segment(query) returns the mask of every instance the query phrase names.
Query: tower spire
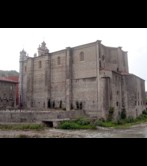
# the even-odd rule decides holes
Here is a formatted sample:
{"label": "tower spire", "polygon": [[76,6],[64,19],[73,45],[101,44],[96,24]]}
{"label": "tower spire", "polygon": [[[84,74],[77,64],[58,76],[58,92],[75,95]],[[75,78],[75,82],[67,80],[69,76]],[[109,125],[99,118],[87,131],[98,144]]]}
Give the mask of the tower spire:
{"label": "tower spire", "polygon": [[46,44],[44,40],[41,44],[41,47],[39,44],[38,52],[38,56],[39,56],[49,53],[49,51],[47,47],[46,48]]}

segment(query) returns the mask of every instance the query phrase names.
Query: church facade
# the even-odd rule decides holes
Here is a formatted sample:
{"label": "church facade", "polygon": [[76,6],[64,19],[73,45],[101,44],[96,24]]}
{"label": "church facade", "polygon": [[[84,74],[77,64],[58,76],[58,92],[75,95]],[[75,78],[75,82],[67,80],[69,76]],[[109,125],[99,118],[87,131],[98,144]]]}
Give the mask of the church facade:
{"label": "church facade", "polygon": [[125,110],[128,118],[130,116],[135,117],[141,114],[145,107],[145,81],[137,76],[129,73],[128,60],[127,52],[123,51],[121,47],[108,47],[103,45],[100,40],[95,42],[86,44],[75,47],[68,47],[65,49],[50,53],[44,41],[38,49],[38,55],[34,53],[34,57],[29,57],[23,49],[20,53],[20,64],[19,87],[20,101],[23,105],[24,108],[31,109],[49,110],[50,109],[62,109],[67,111],[74,110],[84,110],[90,116],[96,116],[100,118],[107,118],[112,109],[115,118],[119,117],[121,113]]}

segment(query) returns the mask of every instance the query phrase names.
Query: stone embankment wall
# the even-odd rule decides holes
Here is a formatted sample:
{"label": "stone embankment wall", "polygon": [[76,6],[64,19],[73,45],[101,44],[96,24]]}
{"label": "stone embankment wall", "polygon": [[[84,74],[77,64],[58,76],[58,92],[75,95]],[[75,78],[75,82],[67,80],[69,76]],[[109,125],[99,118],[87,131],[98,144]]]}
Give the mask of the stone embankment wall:
{"label": "stone embankment wall", "polygon": [[65,119],[67,118],[72,119],[81,117],[85,117],[86,116],[84,112],[85,111],[80,110],[76,111],[54,111],[56,110],[50,111],[27,111],[22,110],[24,111],[0,111],[0,123],[21,123],[19,122],[27,123],[42,122],[40,121],[51,119]]}

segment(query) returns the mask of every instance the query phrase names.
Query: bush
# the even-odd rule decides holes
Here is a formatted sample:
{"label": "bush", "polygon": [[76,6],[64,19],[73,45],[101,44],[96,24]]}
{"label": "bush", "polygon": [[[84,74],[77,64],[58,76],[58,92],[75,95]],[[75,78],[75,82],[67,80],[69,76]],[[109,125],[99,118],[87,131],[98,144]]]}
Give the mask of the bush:
{"label": "bush", "polygon": [[113,120],[114,108],[115,107],[110,107],[107,120],[110,121],[112,121]]}
{"label": "bush", "polygon": [[120,115],[121,117],[121,119],[126,119],[126,110],[124,109],[122,109],[122,111]]}
{"label": "bush", "polygon": [[40,130],[44,129],[44,125],[40,124],[1,124],[0,127],[0,129],[5,130]]}
{"label": "bush", "polygon": [[80,125],[89,125],[91,122],[91,120],[85,118],[82,118],[75,120],[76,123]]}
{"label": "bush", "polygon": [[128,123],[133,123],[135,121],[133,117],[128,117],[125,121]]}
{"label": "bush", "polygon": [[122,125],[126,122],[124,120],[120,119],[115,122],[113,123],[117,125]]}
{"label": "bush", "polygon": [[140,120],[140,121],[144,120],[142,121],[147,120],[147,115],[146,114],[142,114],[136,118],[136,120]]}
{"label": "bush", "polygon": [[104,121],[98,120],[96,120],[94,124],[97,126],[103,126],[104,125]]}
{"label": "bush", "polygon": [[59,126],[60,129],[96,129],[96,127],[93,123],[92,124],[90,120],[82,118],[81,120],[81,118],[73,121],[62,121]]}
{"label": "bush", "polygon": [[142,113],[142,114],[147,115],[147,110],[144,110]]}
{"label": "bush", "polygon": [[59,127],[59,128],[64,129],[79,129],[79,125],[73,122],[67,121],[63,122],[62,122]]}

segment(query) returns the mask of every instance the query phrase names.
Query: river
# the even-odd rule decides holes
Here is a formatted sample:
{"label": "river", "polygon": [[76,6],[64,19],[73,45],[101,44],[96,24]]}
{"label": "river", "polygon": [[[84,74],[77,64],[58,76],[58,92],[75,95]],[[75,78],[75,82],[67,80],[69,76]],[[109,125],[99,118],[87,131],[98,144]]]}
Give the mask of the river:
{"label": "river", "polygon": [[39,131],[27,130],[23,131],[19,130],[0,130],[0,138],[26,138],[24,137],[33,138],[147,138],[147,123],[143,124],[136,125],[126,129],[119,129],[107,128],[99,127],[95,130],[65,130],[50,128],[44,129],[46,130]]}

